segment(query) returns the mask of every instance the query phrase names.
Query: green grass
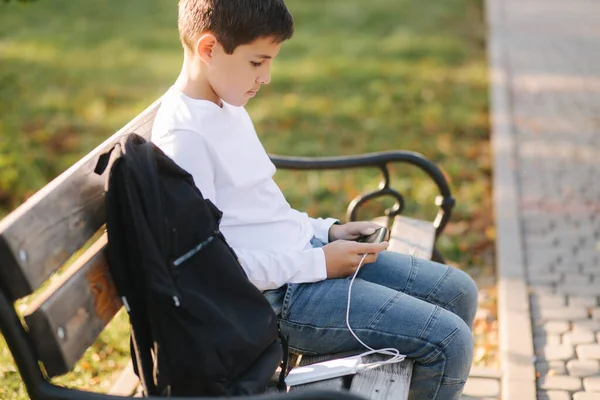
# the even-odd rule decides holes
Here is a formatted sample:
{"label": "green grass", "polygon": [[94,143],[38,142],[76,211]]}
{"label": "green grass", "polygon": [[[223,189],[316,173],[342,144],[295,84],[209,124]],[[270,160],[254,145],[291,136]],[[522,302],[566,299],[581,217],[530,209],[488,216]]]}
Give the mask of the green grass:
{"label": "green grass", "polygon": [[[423,153],[442,167],[451,182],[457,205],[452,222],[439,245],[451,262],[460,265],[475,276],[490,276],[492,269],[489,138],[484,29],[481,0],[450,0],[442,2],[407,0],[287,0],[296,20],[296,35],[284,46],[274,65],[272,81],[247,107],[268,152],[298,155],[339,155],[405,148]],[[0,2],[0,216],[9,212],[152,102],[170,85],[179,72],[181,51],[176,30],[176,6],[173,0],[88,0],[84,2],[38,0],[32,3]],[[359,193],[376,188],[376,171],[309,173],[281,172],[276,177],[293,206],[315,215],[343,216],[349,200]],[[127,360],[126,324],[122,315],[79,363],[75,371],[59,381],[100,391],[106,389],[114,371]],[[419,171],[396,167],[394,184],[406,197],[408,214],[433,218],[436,189]],[[0,345],[0,399],[25,399],[16,371],[5,347]]]}

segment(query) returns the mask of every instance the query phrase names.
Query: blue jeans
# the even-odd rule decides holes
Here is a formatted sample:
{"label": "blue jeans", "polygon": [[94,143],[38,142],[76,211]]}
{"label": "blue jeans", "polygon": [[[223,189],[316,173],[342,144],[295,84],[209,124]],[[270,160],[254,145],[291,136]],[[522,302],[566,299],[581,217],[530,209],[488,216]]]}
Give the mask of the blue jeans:
{"label": "blue jeans", "polygon": [[[471,367],[473,352],[473,339],[471,330],[477,307],[478,291],[475,282],[461,270],[430,261],[394,252],[384,251],[379,254],[376,262],[362,266],[353,285],[349,322],[352,328],[361,340],[373,348],[393,347],[415,361],[409,395],[409,399],[439,399],[446,400],[459,399]],[[359,350],[365,350],[348,331],[345,320],[348,291],[350,278],[340,279],[329,279],[315,283],[287,284],[278,289],[265,292],[267,298],[279,316],[281,329],[284,335],[288,336],[291,349],[302,354],[327,354]],[[320,247],[324,244],[313,238],[313,247]]]}

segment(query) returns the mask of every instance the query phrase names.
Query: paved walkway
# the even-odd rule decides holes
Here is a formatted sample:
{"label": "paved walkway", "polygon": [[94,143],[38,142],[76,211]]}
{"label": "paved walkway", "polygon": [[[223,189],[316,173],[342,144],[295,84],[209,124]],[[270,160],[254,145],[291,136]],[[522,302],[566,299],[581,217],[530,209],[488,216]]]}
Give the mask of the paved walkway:
{"label": "paved walkway", "polygon": [[487,13],[490,26],[490,55],[494,164],[494,190],[497,230],[500,342],[502,369],[502,399],[600,400],[600,0],[487,0]]}

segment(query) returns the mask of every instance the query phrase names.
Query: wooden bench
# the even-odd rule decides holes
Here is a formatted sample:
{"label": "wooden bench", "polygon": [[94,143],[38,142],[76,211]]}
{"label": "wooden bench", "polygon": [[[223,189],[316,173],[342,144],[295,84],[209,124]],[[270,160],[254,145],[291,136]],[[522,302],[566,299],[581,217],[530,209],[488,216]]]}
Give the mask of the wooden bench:
{"label": "wooden bench", "polygon": [[[161,102],[157,101],[111,137],[43,188],[0,222],[0,328],[12,353],[31,398],[36,400],[77,399],[87,400],[118,399],[119,394],[130,395],[137,383],[129,366],[108,396],[59,387],[49,382],[49,378],[69,372],[122,306],[107,268],[105,250],[106,245],[104,199],[105,176],[99,176],[94,171],[100,156],[108,151],[123,135],[134,132],[149,139],[154,116]],[[277,167],[285,169],[316,170],[368,167],[379,168],[384,176],[379,188],[354,200],[348,208],[348,218],[353,221],[360,206],[379,196],[393,196],[398,204],[377,222],[392,227],[391,250],[409,253],[426,258],[433,257],[441,261],[440,256],[435,250],[435,239],[442,231],[448,220],[454,202],[445,179],[437,167],[418,154],[410,152],[385,152],[360,156],[325,158],[308,158],[271,156]],[[356,398],[343,388],[369,398],[406,398],[413,361],[407,360],[402,363],[359,373],[352,379],[336,379],[293,388],[290,393],[249,397],[249,399],[276,398],[283,396],[287,399],[303,398],[314,399]],[[390,186],[390,175],[387,165],[394,162],[411,163],[424,170],[438,186],[440,193],[436,200],[439,211],[434,223],[415,220],[400,215],[404,206],[404,198]],[[14,302],[35,292],[33,299],[22,316],[15,311]],[[318,361],[314,357],[296,358],[296,363],[303,364]],[[66,269],[63,264],[71,258],[75,260]],[[337,390],[333,392],[314,391],[314,388]]]}

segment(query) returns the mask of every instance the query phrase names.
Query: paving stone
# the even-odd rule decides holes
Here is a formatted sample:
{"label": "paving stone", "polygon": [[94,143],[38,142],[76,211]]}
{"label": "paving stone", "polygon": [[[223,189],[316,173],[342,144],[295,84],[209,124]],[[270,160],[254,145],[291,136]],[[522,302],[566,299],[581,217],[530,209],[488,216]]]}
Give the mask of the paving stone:
{"label": "paving stone", "polygon": [[592,310],[592,319],[595,320],[600,321],[600,307],[597,307]]}
{"label": "paving stone", "polygon": [[590,274],[592,277],[592,281],[597,283],[600,278],[600,263],[597,261],[582,261],[578,263],[581,265],[581,272],[585,274]]}
{"label": "paving stone", "polygon": [[540,336],[548,334],[560,334],[569,331],[571,325],[566,321],[549,321],[533,327],[533,336]]}
{"label": "paving stone", "polygon": [[567,373],[566,365],[564,361],[551,361],[539,360],[535,362],[535,367],[536,371],[543,375],[566,375]]}
{"label": "paving stone", "polygon": [[572,296],[568,296],[568,305],[571,307],[594,307],[598,305],[598,303],[597,296],[580,296],[570,295]]}
{"label": "paving stone", "polygon": [[573,247],[580,244],[581,241],[579,237],[575,236],[570,236],[572,237],[560,237],[552,244],[554,245],[562,248],[566,248]]}
{"label": "paving stone", "polygon": [[473,366],[469,373],[469,380],[471,377],[476,378],[489,378],[500,379],[502,375],[501,371],[495,368],[487,367],[477,367]]}
{"label": "paving stone", "polygon": [[[558,284],[556,288],[556,292],[567,295],[572,294],[572,295],[591,296],[598,295],[600,288],[595,284],[586,285],[586,286],[570,284]],[[597,319],[600,319],[600,315],[598,315]]]}
{"label": "paving stone", "polygon": [[567,362],[566,367],[569,373],[569,375],[579,377],[585,377],[597,375],[600,373],[600,363],[595,360],[571,360]]}
{"label": "paving stone", "polygon": [[552,241],[546,240],[540,240],[536,241],[528,240],[526,239],[525,247],[529,249],[541,251],[549,251],[554,248],[558,247],[558,243]]}
{"label": "paving stone", "polygon": [[597,321],[589,319],[585,320],[573,321],[572,326],[572,330],[575,331],[583,331],[600,332],[600,321]]}
{"label": "paving stone", "polygon": [[576,346],[577,357],[580,359],[585,359],[600,360],[600,345],[596,344],[584,344]]}
{"label": "paving stone", "polygon": [[598,250],[594,248],[593,243],[591,247],[580,249],[575,256],[577,259],[586,262],[593,262],[597,259],[598,255]]}
{"label": "paving stone", "polygon": [[577,271],[576,273],[567,273],[563,274],[563,281],[565,284],[582,285],[586,285],[591,284],[591,276],[586,274],[581,274]]}
{"label": "paving stone", "polygon": [[[544,275],[555,275],[554,264],[531,264],[527,266],[526,271],[527,279],[533,276]],[[558,278],[562,278],[561,274]]]}
{"label": "paving stone", "polygon": [[545,376],[538,379],[538,387],[542,389],[549,390],[558,390],[577,391],[582,389],[582,381],[579,377],[565,376]]}
{"label": "paving stone", "polygon": [[556,238],[554,234],[547,234],[543,235],[525,235],[525,247],[530,248],[540,248],[546,246],[550,248],[556,248],[559,243],[560,238]]}
{"label": "paving stone", "polygon": [[[580,273],[580,263],[579,263],[570,259],[568,263],[558,263],[553,267],[553,271],[556,273],[566,274],[567,273],[573,273],[575,272]],[[581,283],[564,283],[562,284],[570,287],[577,286],[581,286]]]}
{"label": "paving stone", "polygon": [[532,294],[530,297],[531,304],[537,306],[544,308],[551,308],[555,307],[560,308],[567,306],[567,296],[554,294],[552,295],[542,295]]}
{"label": "paving stone", "polygon": [[600,262],[596,261],[594,262],[581,262],[581,272],[584,273],[589,274],[593,277],[593,282],[597,283],[600,279]]}
{"label": "paving stone", "polygon": [[547,219],[526,219],[522,221],[523,230],[526,234],[530,234],[534,233],[539,234],[543,234],[547,232],[551,229],[552,222]]}
{"label": "paving stone", "polygon": [[537,285],[539,286],[531,286],[528,288],[530,292],[530,293],[540,295],[550,295],[557,294],[556,288],[552,285],[548,286],[543,286]]}
{"label": "paving stone", "polygon": [[540,288],[545,289],[547,289],[555,291],[555,288],[557,284],[552,282],[528,282],[530,289]]}
{"label": "paving stone", "polygon": [[589,314],[587,310],[580,307],[559,307],[555,308],[544,308],[540,309],[540,316],[545,320],[555,320],[570,321],[583,319],[587,319]]}
{"label": "paving stone", "polygon": [[543,271],[530,272],[527,273],[528,277],[528,283],[532,285],[536,285],[551,284],[558,283],[562,281],[562,274],[554,273],[550,273]]}
{"label": "paving stone", "polygon": [[596,376],[592,377],[588,377],[584,378],[583,382],[585,390],[589,392],[600,392],[600,376]]}
{"label": "paving stone", "polygon": [[589,331],[571,331],[573,332],[568,332],[563,335],[563,342],[566,344],[576,345],[583,344],[590,344],[595,343],[596,339],[594,333]]}
{"label": "paving stone", "polygon": [[551,390],[547,391],[538,391],[537,396],[537,400],[572,400],[572,398],[569,392],[561,390]]}
{"label": "paving stone", "polygon": [[488,378],[471,378],[470,376],[465,385],[463,392],[466,395],[474,397],[495,397],[497,398],[500,394],[500,383],[498,379]]}
{"label": "paving stone", "polygon": [[[560,345],[547,345],[536,352],[540,360],[555,361],[553,360],[564,361],[569,360],[575,356],[574,346],[570,345],[562,344]],[[587,346],[585,345],[579,345],[582,346]]]}
{"label": "paving stone", "polygon": [[550,345],[555,346],[560,345],[562,344],[561,337],[559,334],[547,334],[549,335],[535,336],[533,338],[533,342],[534,346],[536,349],[540,349],[546,346]]}
{"label": "paving stone", "polygon": [[543,250],[539,250],[528,248],[527,251],[527,265],[529,269],[532,266],[548,266],[552,265],[556,263],[562,259],[562,251],[556,250],[549,250],[545,249]]}
{"label": "paving stone", "polygon": [[573,395],[573,400],[600,400],[600,393],[580,392],[578,392]]}

